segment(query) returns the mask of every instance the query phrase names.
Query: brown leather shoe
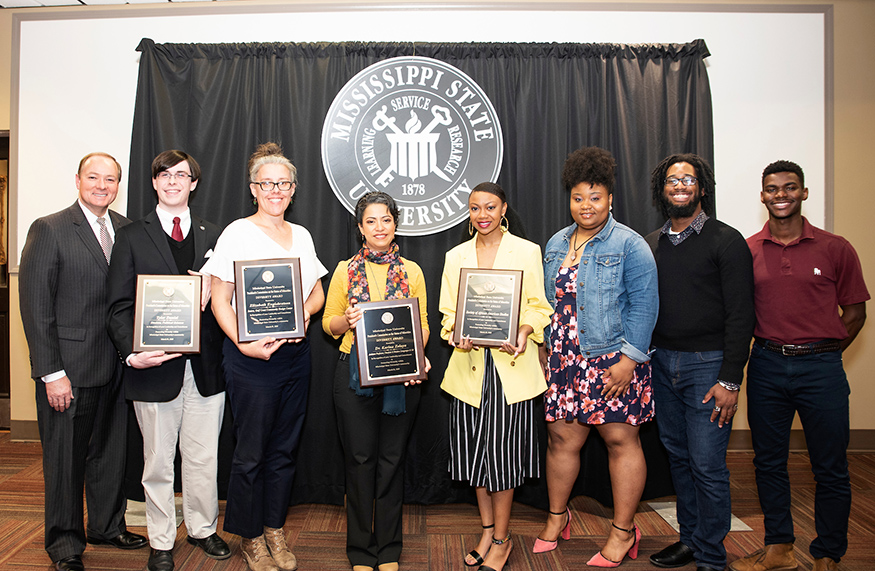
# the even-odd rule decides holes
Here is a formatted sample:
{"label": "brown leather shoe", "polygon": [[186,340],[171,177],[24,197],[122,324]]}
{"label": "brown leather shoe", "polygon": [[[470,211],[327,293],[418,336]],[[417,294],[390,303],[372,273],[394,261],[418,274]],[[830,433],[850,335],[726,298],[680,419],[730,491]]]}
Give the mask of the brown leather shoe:
{"label": "brown leather shoe", "polygon": [[793,543],[785,543],[781,544],[772,544],[760,549],[745,557],[732,562],[728,567],[733,571],[791,571],[797,569],[798,565],[795,558]]}
{"label": "brown leather shoe", "polygon": [[816,558],[814,561],[813,571],[837,571],[838,567],[838,562],[828,557],[822,558]]}
{"label": "brown leather shoe", "polygon": [[252,539],[242,538],[241,548],[244,559],[251,571],[278,571],[278,568],[271,556],[266,545],[264,536],[260,536]]}
{"label": "brown leather shoe", "polygon": [[297,563],[295,555],[289,550],[286,540],[284,532],[282,528],[274,528],[264,527],[264,539],[272,557],[278,568],[283,571],[293,571],[297,569]]}

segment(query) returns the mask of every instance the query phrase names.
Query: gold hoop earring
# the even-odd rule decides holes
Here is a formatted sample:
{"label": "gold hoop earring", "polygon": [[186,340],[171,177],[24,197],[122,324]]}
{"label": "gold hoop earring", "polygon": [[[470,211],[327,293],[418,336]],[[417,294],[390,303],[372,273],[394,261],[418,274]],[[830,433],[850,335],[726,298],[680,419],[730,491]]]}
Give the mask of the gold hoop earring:
{"label": "gold hoop earring", "polygon": [[473,236],[475,232],[472,222],[469,219],[469,236]]}
{"label": "gold hoop earring", "polygon": [[509,232],[509,222],[507,218],[503,215],[500,222],[500,226],[505,232]]}

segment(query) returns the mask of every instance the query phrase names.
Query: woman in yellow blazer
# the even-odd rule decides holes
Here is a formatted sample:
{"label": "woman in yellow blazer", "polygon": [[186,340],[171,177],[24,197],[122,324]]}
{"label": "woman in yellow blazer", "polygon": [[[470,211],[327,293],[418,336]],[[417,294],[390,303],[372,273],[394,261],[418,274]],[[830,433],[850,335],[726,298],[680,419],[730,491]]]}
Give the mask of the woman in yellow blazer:
{"label": "woman in yellow blazer", "polygon": [[[441,336],[454,347],[441,387],[452,396],[450,427],[450,471],[453,479],[467,481],[475,487],[483,531],[479,543],[465,558],[465,564],[486,571],[498,571],[506,564],[512,545],[508,528],[514,490],[526,477],[539,477],[539,458],[533,399],[546,390],[545,375],[539,363],[536,343],[542,342],[544,329],[549,323],[552,310],[544,295],[542,256],[538,245],[508,233],[506,217],[507,205],[504,190],[495,183],[480,183],[469,194],[469,231],[474,237],[446,253],[440,297],[440,310],[443,315]],[[505,343],[498,349],[478,348],[466,337],[456,346],[452,340],[461,268],[507,269],[524,270],[518,335],[515,343]]]}

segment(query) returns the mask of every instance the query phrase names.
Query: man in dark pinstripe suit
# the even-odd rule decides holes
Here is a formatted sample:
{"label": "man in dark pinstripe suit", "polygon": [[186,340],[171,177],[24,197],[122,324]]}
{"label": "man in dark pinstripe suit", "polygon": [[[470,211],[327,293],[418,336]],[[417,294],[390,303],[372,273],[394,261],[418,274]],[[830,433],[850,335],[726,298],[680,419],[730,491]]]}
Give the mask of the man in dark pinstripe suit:
{"label": "man in dark pinstripe suit", "polygon": [[[122,490],[126,428],[126,408],[121,389],[121,363],[106,330],[106,288],[109,254],[116,229],[131,221],[108,209],[117,194],[122,169],[115,159],[104,153],[91,153],[82,159],[75,180],[79,195],[78,201],[64,210],[36,220],[30,227],[20,262],[20,305],[36,388],[37,415],[42,444],[45,487],[45,547],[57,570],[84,570],[81,555],[87,543],[105,544],[124,549],[144,548],[147,539],[127,531],[124,520],[125,500]],[[84,486],[89,516],[86,536],[82,499]]]}

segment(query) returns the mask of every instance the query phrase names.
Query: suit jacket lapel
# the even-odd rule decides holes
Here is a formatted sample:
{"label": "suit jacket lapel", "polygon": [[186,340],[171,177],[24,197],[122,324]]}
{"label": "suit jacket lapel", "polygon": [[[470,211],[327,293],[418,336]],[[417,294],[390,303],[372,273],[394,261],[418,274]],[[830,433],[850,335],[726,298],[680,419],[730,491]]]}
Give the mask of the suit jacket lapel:
{"label": "suit jacket lapel", "polygon": [[108,265],[102,248],[80,206],[77,201],[73,206],[68,209],[72,222],[75,227],[75,232],[82,241],[83,244],[94,258],[102,272],[108,274]]}
{"label": "suit jacket lapel", "polygon": [[494,269],[511,269],[515,267],[513,253],[514,238],[510,233],[505,233],[503,236],[493,265]]}
{"label": "suit jacket lapel", "polygon": [[144,227],[147,234],[153,242],[162,259],[167,266],[167,274],[177,274],[178,272],[175,260],[167,240],[167,236],[163,229],[156,212],[153,210],[144,217]]}

